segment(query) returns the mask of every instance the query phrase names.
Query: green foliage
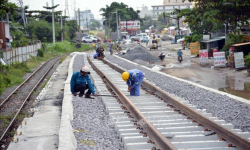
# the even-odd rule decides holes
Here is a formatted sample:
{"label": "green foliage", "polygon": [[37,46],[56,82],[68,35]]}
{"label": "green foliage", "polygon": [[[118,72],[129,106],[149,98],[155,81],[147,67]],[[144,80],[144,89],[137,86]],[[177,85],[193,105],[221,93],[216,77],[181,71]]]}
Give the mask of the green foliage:
{"label": "green foliage", "polygon": [[0,9],[1,7],[0,12],[0,18],[5,17],[6,17],[6,13],[10,13],[11,14],[15,13],[15,12],[18,7],[17,8],[16,4],[9,2],[7,1],[9,0],[1,0],[0,3]]}
{"label": "green foliage", "polygon": [[200,42],[202,39],[202,35],[200,34],[195,34],[188,36],[184,36],[185,42],[186,43],[196,42]]}
{"label": "green foliage", "polygon": [[44,57],[44,53],[43,49],[38,49],[38,51],[37,56],[40,57]]}
{"label": "green foliage", "polygon": [[67,21],[66,23],[69,28],[68,30],[69,34],[69,37],[71,40],[75,38],[76,34],[75,34],[77,30],[77,24],[76,20],[70,20],[72,21]]}
{"label": "green foliage", "polygon": [[0,86],[0,96],[4,91],[7,87],[8,87],[22,83],[24,79],[22,78],[25,73],[30,72],[30,70],[27,66],[26,63],[14,63],[9,66],[2,66],[0,74],[0,81],[1,79]]}
{"label": "green foliage", "polygon": [[250,52],[246,57],[245,55],[245,60],[244,58],[246,65],[247,66],[245,67],[250,68]]}
{"label": "green foliage", "polygon": [[122,21],[127,20],[140,20],[142,21],[139,16],[139,12],[141,11],[136,11],[131,7],[127,7],[129,6],[123,3],[113,2],[112,2],[110,6],[106,5],[106,6],[107,7],[99,9],[101,10],[99,11],[103,13],[101,15],[107,19],[110,19],[111,24],[110,25],[112,31],[115,31],[117,27],[116,24],[116,18],[114,13],[117,9],[118,14],[119,14]]}
{"label": "green foliage", "polygon": [[99,21],[95,20],[89,25],[90,29],[91,30],[95,30],[99,29],[101,25]]}
{"label": "green foliage", "polygon": [[240,34],[240,33],[239,29],[236,33],[237,34],[229,33],[228,36],[229,38],[226,42],[222,50],[225,51],[229,50],[230,46],[234,44],[241,43],[244,41],[244,35]]}
{"label": "green foliage", "polygon": [[249,12],[250,4],[248,0],[205,0],[207,1],[201,0],[182,0],[184,1],[195,2],[195,8],[191,10],[182,10],[182,16],[186,16],[187,19],[186,19],[189,24],[191,24],[192,28],[195,29],[195,24],[196,22],[199,28],[199,24],[203,23],[203,27],[205,25],[209,32],[210,30],[214,28],[214,24],[217,23],[217,26],[221,26],[225,23],[226,24],[230,24],[229,29],[230,29],[235,33],[238,27],[245,26],[243,25],[249,24],[248,19],[249,21]]}

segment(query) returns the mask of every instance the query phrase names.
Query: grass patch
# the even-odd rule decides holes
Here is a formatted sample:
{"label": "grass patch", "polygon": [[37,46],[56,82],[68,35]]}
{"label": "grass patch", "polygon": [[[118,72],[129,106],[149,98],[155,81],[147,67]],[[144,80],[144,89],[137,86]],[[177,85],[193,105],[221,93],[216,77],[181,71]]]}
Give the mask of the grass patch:
{"label": "grass patch", "polygon": [[[37,57],[31,56],[30,55],[30,59],[26,62],[18,63],[14,63],[8,66],[3,66],[0,62],[0,95],[5,91],[7,87],[11,87],[12,86],[21,84],[24,80],[23,77],[26,73],[30,73],[32,72],[32,68],[37,68],[41,63],[50,59],[57,56],[71,53],[77,51],[77,52],[86,51],[93,49],[93,47],[87,44],[82,44],[80,48],[76,48],[76,43],[71,43],[67,41],[63,41],[65,42],[58,42],[54,44],[50,43],[45,44],[47,50],[42,53],[44,54]],[[63,56],[60,61],[61,64],[66,58],[66,56]]]}
{"label": "grass patch", "polygon": [[60,65],[66,58],[65,54],[63,57],[62,55],[60,62],[59,61]]}

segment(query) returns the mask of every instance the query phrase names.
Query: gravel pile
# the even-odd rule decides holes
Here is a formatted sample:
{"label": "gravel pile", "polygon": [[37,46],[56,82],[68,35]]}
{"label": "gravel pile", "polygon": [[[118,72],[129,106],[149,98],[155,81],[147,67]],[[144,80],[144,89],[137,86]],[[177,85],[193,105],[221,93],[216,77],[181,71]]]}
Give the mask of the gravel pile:
{"label": "gravel pile", "polygon": [[[74,117],[72,124],[74,130],[75,130],[74,134],[76,138],[77,142],[77,150],[120,150],[124,149],[122,144],[119,139],[119,136],[115,130],[114,122],[112,120],[105,111],[104,105],[100,98],[90,99],[81,98],[77,97],[73,97]],[[77,55],[73,66],[74,72],[79,70],[84,63],[83,55]]]}
{"label": "gravel pile", "polygon": [[145,77],[151,82],[162,89],[168,92],[176,95],[187,100],[192,104],[196,106],[201,109],[207,109],[207,111],[215,116],[228,122],[233,124],[235,128],[241,129],[242,131],[246,131],[250,132],[250,108],[244,103],[236,101],[225,95],[221,95],[192,85],[157,73],[149,71],[149,70],[134,64],[129,63],[118,58],[113,56],[107,55],[105,58],[112,62],[127,70],[136,68],[141,70],[145,73]]}
{"label": "gravel pile", "polygon": [[149,53],[148,50],[143,47],[138,45],[138,46],[133,47],[135,48],[129,48],[125,54],[121,53],[118,54],[119,56],[129,60],[133,61],[137,59],[142,60],[149,63],[154,63],[159,61],[159,60]]}

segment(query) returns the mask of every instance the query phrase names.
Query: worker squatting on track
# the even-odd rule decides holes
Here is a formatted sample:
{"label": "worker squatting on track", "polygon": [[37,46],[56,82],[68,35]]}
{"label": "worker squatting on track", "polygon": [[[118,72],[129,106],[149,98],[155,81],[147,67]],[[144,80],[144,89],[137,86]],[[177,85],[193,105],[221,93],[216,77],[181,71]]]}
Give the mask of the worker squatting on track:
{"label": "worker squatting on track", "polygon": [[84,94],[85,90],[88,90],[85,95],[85,98],[91,98],[91,92],[94,96],[98,96],[97,95],[95,92],[94,85],[92,83],[90,78],[88,74],[90,74],[90,69],[86,66],[84,65],[81,69],[81,70],[74,73],[73,74],[71,78],[70,84],[71,86],[71,91],[74,96],[76,96],[78,91],[79,93],[79,97],[82,97]]}
{"label": "worker squatting on track", "polygon": [[140,96],[140,88],[144,77],[144,73],[142,71],[135,69],[133,69],[126,72],[123,72],[122,75],[122,79],[127,82],[128,87],[128,91],[129,91],[131,96]]}

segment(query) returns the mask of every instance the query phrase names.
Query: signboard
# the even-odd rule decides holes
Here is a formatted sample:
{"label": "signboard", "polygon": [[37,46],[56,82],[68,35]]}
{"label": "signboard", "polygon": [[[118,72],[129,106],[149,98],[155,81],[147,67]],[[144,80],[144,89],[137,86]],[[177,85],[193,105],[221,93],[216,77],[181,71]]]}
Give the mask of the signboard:
{"label": "signboard", "polygon": [[134,21],[127,21],[127,23],[126,25],[126,21],[120,21],[120,25],[121,31],[126,31],[126,26],[127,26],[127,30],[136,30],[136,31],[140,29],[140,21],[138,20]]}
{"label": "signboard", "polygon": [[210,40],[210,35],[203,35],[203,40]]}
{"label": "signboard", "polygon": [[200,47],[200,43],[198,42],[194,43],[190,43],[190,46],[189,46],[191,53],[191,55],[198,55],[199,53]]}
{"label": "signboard", "polygon": [[236,70],[238,68],[244,68],[245,66],[244,60],[243,57],[243,52],[235,52],[234,55],[235,62],[235,66]]}
{"label": "signboard", "polygon": [[206,50],[199,50],[200,62],[202,62],[208,60],[208,51]]}
{"label": "signboard", "polygon": [[215,52],[213,53],[214,61],[214,66],[225,66],[226,64],[225,52]]}

